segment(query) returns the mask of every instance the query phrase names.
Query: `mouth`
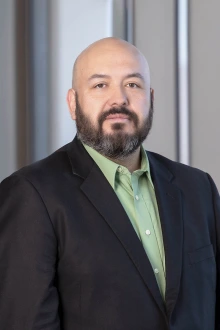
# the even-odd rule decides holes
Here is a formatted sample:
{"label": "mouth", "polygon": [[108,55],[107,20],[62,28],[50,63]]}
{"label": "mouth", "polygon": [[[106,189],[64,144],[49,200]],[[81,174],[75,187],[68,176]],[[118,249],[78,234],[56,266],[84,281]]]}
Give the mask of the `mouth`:
{"label": "mouth", "polygon": [[122,114],[118,113],[120,114],[111,114],[106,117],[106,120],[114,122],[123,122],[128,121],[130,120],[128,115]]}

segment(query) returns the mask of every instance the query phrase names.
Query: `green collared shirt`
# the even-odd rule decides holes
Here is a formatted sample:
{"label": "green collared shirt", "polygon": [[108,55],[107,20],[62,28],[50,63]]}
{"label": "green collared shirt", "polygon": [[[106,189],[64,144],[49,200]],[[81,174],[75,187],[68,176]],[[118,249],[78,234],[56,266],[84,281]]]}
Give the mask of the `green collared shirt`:
{"label": "green collared shirt", "polygon": [[99,167],[114,190],[126,212],[140,240],[152,266],[161,294],[164,299],[165,295],[166,281],[165,276],[165,258],[163,240],[157,202],[153,183],[151,178],[148,158],[145,150],[141,146],[141,153],[142,157],[140,169],[130,173],[128,169],[108,159],[87,145],[84,145],[84,147]]}

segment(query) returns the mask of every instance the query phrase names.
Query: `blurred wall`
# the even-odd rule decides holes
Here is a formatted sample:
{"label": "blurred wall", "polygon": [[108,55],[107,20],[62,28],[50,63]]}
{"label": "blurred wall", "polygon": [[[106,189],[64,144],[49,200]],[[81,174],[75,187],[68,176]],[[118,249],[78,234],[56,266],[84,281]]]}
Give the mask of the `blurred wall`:
{"label": "blurred wall", "polygon": [[135,45],[144,53],[148,60],[151,71],[151,85],[155,92],[155,98],[154,107],[155,111],[153,128],[145,144],[147,149],[160,153],[173,160],[177,160],[176,115],[176,95],[177,91],[176,82],[176,40],[175,33],[176,29],[175,8],[175,0],[168,0],[164,1],[160,0],[139,0],[135,2],[135,20],[134,37]]}
{"label": "blurred wall", "polygon": [[[132,1],[120,0],[83,0],[79,1],[65,0],[0,0],[0,180],[19,167],[44,157],[72,139],[75,134],[75,126],[70,118],[66,103],[66,93],[71,84],[72,65],[76,57],[87,45],[100,38],[112,35],[125,38],[127,4]],[[219,0],[201,1],[191,0],[189,4],[189,56],[190,128],[190,142],[191,164],[210,173],[220,189],[220,154],[218,149],[220,114],[218,100],[218,85],[220,49],[219,41],[220,21],[218,17],[220,6]],[[152,86],[155,90],[155,117],[152,131],[145,144],[146,148],[162,154],[174,160],[178,160],[177,93],[178,89],[177,78],[176,5],[178,0],[133,0],[133,26],[134,43],[147,57],[151,70]]]}
{"label": "blurred wall", "polygon": [[73,139],[75,132],[75,125],[70,117],[66,103],[66,94],[71,85],[72,67],[77,55],[88,45],[98,39],[112,35],[112,15],[113,11],[112,0],[83,0],[79,1],[65,0],[0,0],[0,181],[17,169],[25,165],[45,157],[59,147]]}
{"label": "blurred wall", "polygon": [[[220,190],[220,150],[219,146],[220,138],[220,131],[219,127],[220,119],[219,92],[220,60],[220,44],[219,40],[220,22],[219,18],[220,6],[219,0],[201,1],[191,0],[189,4],[188,16],[189,24],[189,96],[189,133],[190,165],[201,169],[211,174]],[[135,21],[134,32],[134,43],[147,57],[150,65],[152,86],[155,90],[155,115],[153,129],[145,144],[146,148],[162,154],[174,160],[178,160],[178,142],[177,135],[178,131],[177,116],[177,58],[177,1],[173,0],[139,0],[134,2]]]}
{"label": "blurred wall", "polygon": [[0,1],[0,180],[15,170],[17,165],[16,142],[16,84],[15,61],[16,40],[15,35],[15,4],[14,0],[10,0],[6,1]]}
{"label": "blurred wall", "polygon": [[64,0],[50,0],[50,20],[49,24],[50,44],[50,53],[49,57],[50,67],[49,75],[50,79],[50,107],[51,111],[50,130],[50,152],[58,148],[72,140],[75,134],[75,123],[72,121],[67,108],[66,101],[67,90],[71,88],[72,70],[74,62],[79,53],[91,43],[99,39],[112,35],[112,0],[95,0],[91,1],[85,0],[76,1]]}
{"label": "blurred wall", "polygon": [[192,165],[200,168],[211,174],[215,180],[220,191],[220,104],[219,100],[220,90],[220,85],[219,81],[220,73],[220,0],[211,0],[207,1],[203,0],[197,1],[190,1],[190,12],[189,16],[190,20],[190,68],[191,116],[191,145]]}

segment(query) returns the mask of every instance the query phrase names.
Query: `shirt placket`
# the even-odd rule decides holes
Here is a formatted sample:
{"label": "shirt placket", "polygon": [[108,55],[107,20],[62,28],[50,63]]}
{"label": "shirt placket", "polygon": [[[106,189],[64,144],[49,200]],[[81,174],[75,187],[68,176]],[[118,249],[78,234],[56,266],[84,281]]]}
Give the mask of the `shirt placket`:
{"label": "shirt placket", "polygon": [[[161,253],[157,235],[156,232],[153,219],[156,216],[153,213],[152,203],[149,205],[146,204],[141,193],[139,185],[139,176],[136,172],[131,175],[131,183],[133,191],[134,203],[136,214],[137,223],[139,230],[140,235],[140,239],[151,264],[159,287],[162,295],[164,296],[165,292],[165,274],[163,264],[163,257]],[[149,194],[147,198],[150,198]]]}

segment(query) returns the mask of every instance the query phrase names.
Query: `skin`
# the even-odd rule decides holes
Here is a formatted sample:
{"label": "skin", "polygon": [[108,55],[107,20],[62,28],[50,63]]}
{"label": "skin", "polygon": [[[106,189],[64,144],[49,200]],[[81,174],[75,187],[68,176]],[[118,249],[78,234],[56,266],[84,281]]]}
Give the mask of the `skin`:
{"label": "skin", "polygon": [[[148,63],[140,51],[134,46],[123,40],[112,38],[104,38],[94,43],[84,50],[78,57],[74,65],[73,73],[72,88],[68,91],[67,98],[67,102],[72,119],[76,121],[76,116],[75,112],[76,104],[75,93],[77,92],[79,102],[83,111],[97,128],[97,119],[100,113],[108,110],[113,107],[119,107],[124,106],[131,111],[136,113],[139,119],[140,123],[148,116],[151,100],[153,100],[154,92],[150,87],[150,76]],[[117,114],[107,117],[103,124],[103,129],[104,133],[113,134],[112,123],[123,123],[123,130],[127,133],[134,131],[134,123],[123,114]],[[140,146],[136,151],[123,160],[118,160],[110,159],[128,168],[131,172],[140,168]]]}

